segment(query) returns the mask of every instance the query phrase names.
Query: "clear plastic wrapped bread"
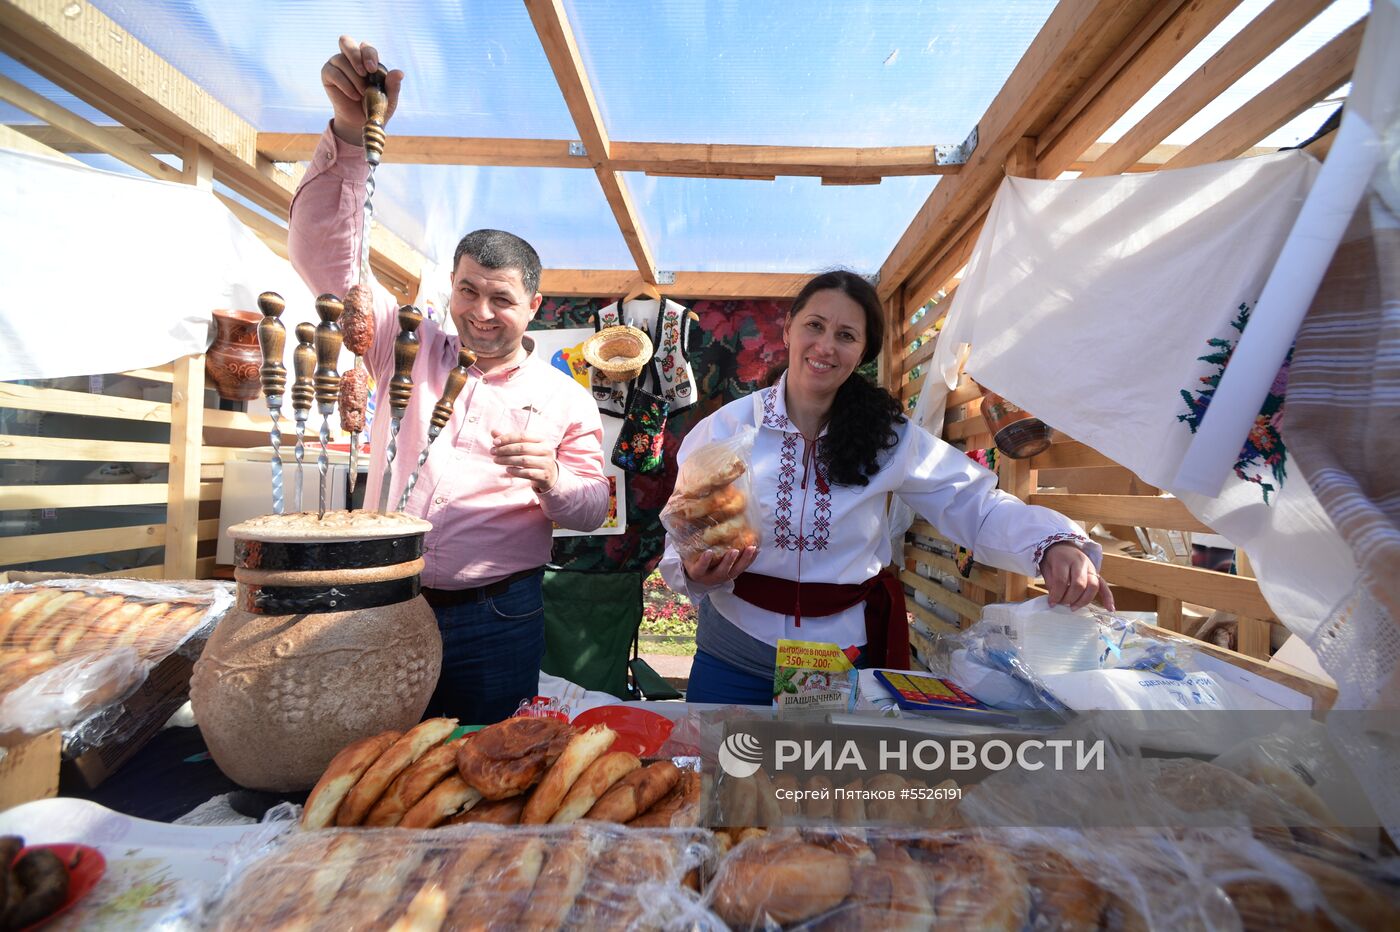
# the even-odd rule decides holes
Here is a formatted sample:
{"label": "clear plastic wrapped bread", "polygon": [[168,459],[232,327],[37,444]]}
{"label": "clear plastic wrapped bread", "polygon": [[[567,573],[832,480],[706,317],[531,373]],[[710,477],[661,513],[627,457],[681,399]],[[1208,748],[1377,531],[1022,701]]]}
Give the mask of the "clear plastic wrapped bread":
{"label": "clear plastic wrapped bread", "polygon": [[[57,728],[71,729],[129,696],[157,664],[192,641],[206,636],[233,603],[232,584],[210,581],[147,582],[142,580],[74,578],[0,585],[0,742]],[[86,741],[98,740],[96,734],[86,734]]]}
{"label": "clear plastic wrapped bread", "polygon": [[706,890],[706,903],[731,929],[916,929],[941,928],[1014,930],[1341,929],[1396,928],[1400,920],[1400,893],[1394,864],[1273,848],[1239,830],[1181,835],[1153,829],[1017,829],[933,831],[869,828],[749,831],[726,853]]}
{"label": "clear plastic wrapped bread", "polygon": [[671,927],[718,927],[685,883],[687,876],[714,858],[708,834],[697,830],[634,830],[583,821],[569,826],[528,826],[460,825],[429,832],[394,829],[297,833],[283,839],[264,854],[236,868],[210,908],[204,927],[220,930],[300,929],[305,930],[383,929],[641,929]]}
{"label": "clear plastic wrapped bread", "polygon": [[689,452],[678,471],[675,488],[659,517],[681,556],[688,559],[707,551],[718,555],[760,544],[759,510],[753,498],[749,466],[756,430],[747,426],[729,439],[704,444]]}

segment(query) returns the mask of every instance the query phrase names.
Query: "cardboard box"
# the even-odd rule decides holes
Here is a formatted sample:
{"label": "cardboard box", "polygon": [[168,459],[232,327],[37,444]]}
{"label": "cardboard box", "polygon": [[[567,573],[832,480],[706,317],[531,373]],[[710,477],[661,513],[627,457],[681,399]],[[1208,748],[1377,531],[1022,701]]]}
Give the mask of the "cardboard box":
{"label": "cardboard box", "polygon": [[57,795],[61,752],[61,733],[56,729],[5,749],[0,760],[0,811],[36,799],[50,798]]}
{"label": "cardboard box", "polygon": [[135,693],[123,703],[124,709],[107,737],[93,747],[73,756],[65,750],[63,765],[64,779],[75,779],[88,788],[96,788],[136,754],[155,736],[175,712],[188,699],[193,660],[179,654],[172,654],[155,667]]}

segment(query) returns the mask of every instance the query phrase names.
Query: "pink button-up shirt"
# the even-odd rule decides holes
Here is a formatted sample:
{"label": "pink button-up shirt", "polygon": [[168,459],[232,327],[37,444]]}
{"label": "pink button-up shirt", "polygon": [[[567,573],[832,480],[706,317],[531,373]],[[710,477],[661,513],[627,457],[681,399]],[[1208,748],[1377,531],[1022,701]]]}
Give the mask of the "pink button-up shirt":
{"label": "pink button-up shirt", "polygon": [[[593,399],[581,385],[536,356],[527,335],[525,361],[485,373],[474,366],[447,425],[435,441],[404,512],[430,520],[434,527],[427,536],[423,585],[447,590],[481,586],[547,562],[551,552],[552,522],[574,530],[595,530],[606,517],[609,495],[603,470],[601,418]],[[293,202],[289,227],[289,251],[292,264],[313,292],[343,295],[356,280],[367,167],[362,148],[343,142],[327,128]],[[390,485],[389,508],[396,506],[426,440],[431,412],[456,361],[460,342],[453,326],[426,319],[417,331],[421,346],[413,369],[414,395],[401,423]],[[393,344],[398,332],[397,307],[391,295],[375,283],[375,341],[364,362],[376,381],[376,414],[371,429],[372,454],[365,502],[377,508],[390,428],[388,385],[394,371]],[[527,426],[530,433],[543,438],[556,450],[559,478],[549,491],[537,494],[527,480],[511,476],[491,458],[492,430],[517,433]]]}

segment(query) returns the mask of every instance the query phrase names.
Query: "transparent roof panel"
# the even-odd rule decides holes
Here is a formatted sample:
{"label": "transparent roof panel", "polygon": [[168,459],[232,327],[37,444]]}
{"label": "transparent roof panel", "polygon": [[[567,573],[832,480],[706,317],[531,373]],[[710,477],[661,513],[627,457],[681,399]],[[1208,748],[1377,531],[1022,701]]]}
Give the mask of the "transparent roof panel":
{"label": "transparent roof panel", "polygon": [[[1369,0],[1337,0],[1218,97],[1167,137],[1164,142],[1170,145],[1186,145],[1196,140],[1367,13],[1370,8]],[[1290,0],[1244,0],[1235,10],[1115,123],[1101,138],[1101,142],[1115,142],[1173,92],[1211,57],[1257,17],[1270,15],[1270,5]],[[1337,93],[1336,99],[1310,109],[1261,141],[1261,145],[1274,147],[1294,145],[1312,135],[1345,95]]]}
{"label": "transparent roof panel", "polygon": [[886,178],[880,185],[822,186],[819,178],[782,178],[772,181],[654,177],[639,173],[623,174],[637,208],[658,269],[680,271],[812,272],[840,265],[864,274],[877,271],[936,183],[937,176]]}
{"label": "transparent roof panel", "polygon": [[449,266],[457,241],[466,233],[479,228],[501,228],[525,238],[538,251],[545,268],[624,269],[635,267],[594,172],[571,169],[413,165],[385,164],[376,169],[374,205],[377,219],[432,260]]}
{"label": "transparent roof panel", "polygon": [[453,0],[384,0],[354,4],[336,0],[303,0],[281,3],[231,3],[224,0],[95,0],[96,7],[259,130],[273,132],[311,132],[323,127],[331,112],[318,77],[323,63],[336,52],[340,34],[375,43],[386,66],[406,71],[404,91],[390,131],[407,134],[533,138],[577,138],[571,119],[524,6],[515,2],[457,2]]}
{"label": "transparent roof panel", "polygon": [[660,0],[642,5],[630,0],[565,0],[565,7],[607,131],[616,140],[771,145],[850,146],[919,145],[961,142],[976,124],[1054,7],[1054,0],[956,0],[785,0],[715,3],[704,0]]}
{"label": "transparent roof panel", "polygon": [[[113,125],[116,121],[31,70],[11,57],[0,54],[0,74],[88,121],[101,125]],[[0,101],[0,123],[23,125],[41,124],[46,122],[5,101]]]}

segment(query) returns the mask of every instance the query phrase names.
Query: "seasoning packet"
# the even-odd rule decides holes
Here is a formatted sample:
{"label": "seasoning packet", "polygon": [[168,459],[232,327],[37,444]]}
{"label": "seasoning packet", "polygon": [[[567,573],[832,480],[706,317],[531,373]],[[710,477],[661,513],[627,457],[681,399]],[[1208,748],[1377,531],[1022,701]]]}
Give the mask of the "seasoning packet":
{"label": "seasoning packet", "polygon": [[777,646],[774,682],[774,704],[781,710],[835,710],[854,711],[859,694],[858,673],[850,657],[834,643],[780,639]]}

